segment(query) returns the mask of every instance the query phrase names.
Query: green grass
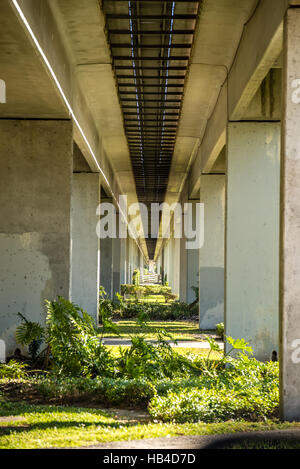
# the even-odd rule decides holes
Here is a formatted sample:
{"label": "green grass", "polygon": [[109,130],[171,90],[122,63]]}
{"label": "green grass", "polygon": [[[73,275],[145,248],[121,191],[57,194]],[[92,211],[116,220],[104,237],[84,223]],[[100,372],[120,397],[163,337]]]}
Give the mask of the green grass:
{"label": "green grass", "polygon": [[200,333],[209,335],[213,332],[209,331],[200,331],[197,323],[189,321],[150,321],[146,332],[139,326],[137,326],[135,320],[122,320],[117,322],[120,334],[118,337],[116,334],[108,333],[104,334],[104,337],[129,339],[131,334],[144,335],[147,340],[151,340],[156,338],[155,331],[158,329],[164,329],[169,334],[171,334],[174,340],[187,341],[202,341],[199,337]]}
{"label": "green grass", "polygon": [[[175,350],[180,354],[185,356],[190,355],[195,355],[199,358],[207,358],[209,354],[209,350],[205,349],[191,348],[176,347]],[[120,348],[125,348],[130,346],[124,346],[122,345],[121,347],[113,345],[107,345],[107,347],[112,353],[112,354],[115,358],[120,357]],[[218,352],[212,351],[210,354],[210,359],[213,360],[217,360],[222,358],[223,354],[223,352]]]}
{"label": "green grass", "polygon": [[[149,422],[138,422],[136,418],[121,417],[114,411],[104,411],[96,409],[55,406],[35,406],[24,403],[12,403],[2,399],[0,403],[0,449],[29,449],[48,448],[79,447],[93,445],[100,443],[115,441],[162,437],[173,437],[185,435],[208,435],[241,432],[274,430],[296,428],[300,429],[300,424],[278,423],[269,421],[259,423],[243,422],[227,422],[216,424],[165,424]],[[4,422],[1,417],[7,417]]]}

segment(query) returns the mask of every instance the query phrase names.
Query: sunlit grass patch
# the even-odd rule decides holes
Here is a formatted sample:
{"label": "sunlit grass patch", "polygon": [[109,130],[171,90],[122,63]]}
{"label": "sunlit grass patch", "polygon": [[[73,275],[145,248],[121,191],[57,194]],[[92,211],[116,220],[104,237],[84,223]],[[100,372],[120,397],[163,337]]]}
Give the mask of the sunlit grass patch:
{"label": "sunlit grass patch", "polygon": [[235,422],[231,421],[215,424],[206,424],[202,423],[192,424],[183,424],[141,423],[133,422],[125,418],[120,419],[115,412],[104,411],[97,409],[92,409],[56,406],[32,406],[27,404],[6,402],[2,400],[0,404],[0,416],[18,416],[23,418],[19,421],[8,421],[0,423],[0,449],[28,449],[74,447],[82,447],[106,442],[126,440],[137,440],[146,438],[169,437],[188,435],[206,435],[253,431],[262,431],[295,428],[300,428],[300,424],[279,423],[270,421],[264,422]]}
{"label": "sunlit grass patch", "polygon": [[174,340],[187,341],[199,341],[204,339],[202,338],[196,337],[205,334],[212,334],[212,331],[200,331],[198,323],[190,321],[150,321],[147,325],[147,330],[138,325],[135,320],[121,320],[116,323],[119,331],[119,335],[108,332],[104,334],[104,337],[112,337],[117,338],[117,337],[125,339],[130,338],[130,335],[144,335],[147,340],[156,340],[156,331],[159,329],[163,329],[169,334],[171,334]]}

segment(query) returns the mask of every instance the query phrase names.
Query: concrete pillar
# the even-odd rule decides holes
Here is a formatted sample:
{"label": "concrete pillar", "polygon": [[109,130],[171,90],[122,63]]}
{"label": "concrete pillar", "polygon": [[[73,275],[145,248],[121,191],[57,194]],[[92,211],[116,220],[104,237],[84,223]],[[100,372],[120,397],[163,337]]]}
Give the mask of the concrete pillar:
{"label": "concrete pillar", "polygon": [[[195,293],[192,287],[196,287],[199,286],[200,257],[200,253],[199,249],[188,249],[187,252],[187,298],[186,300],[188,304],[194,302],[196,298]],[[193,207],[193,229],[196,229],[196,212],[197,206],[200,202],[200,198],[195,200],[189,200]]]}
{"label": "concrete pillar", "polygon": [[186,248],[186,240],[184,236],[181,236],[183,237],[179,240],[180,242],[180,255],[179,276],[179,297],[180,301],[185,302],[187,301],[187,291],[188,269],[188,251]]}
{"label": "concrete pillar", "polygon": [[206,330],[215,329],[217,323],[224,322],[224,244],[225,222],[225,175],[201,175],[200,200],[204,205],[204,244],[200,251],[200,272],[199,276],[200,286],[199,290],[200,302],[200,329]]}
{"label": "concrete pillar", "polygon": [[72,199],[72,285],[71,294],[72,300],[90,314],[95,320],[98,325],[99,270],[100,242],[96,232],[97,219],[96,210],[100,202],[100,185],[99,174],[85,173],[75,173],[73,176]]}
{"label": "concrete pillar", "polygon": [[300,138],[299,130],[300,116],[299,82],[300,76],[300,58],[299,51],[300,29],[300,9],[289,9],[285,21],[284,47],[283,94],[282,170],[281,177],[281,232],[280,255],[280,355],[281,381],[281,415],[284,420],[294,421],[300,421],[300,365],[299,354],[300,334],[299,325],[300,317],[299,313],[300,309],[300,211]]}
{"label": "concrete pillar", "polygon": [[120,239],[116,238],[112,240],[113,242],[113,297],[116,297],[116,293],[120,293],[121,279],[121,246]]}
{"label": "concrete pillar", "polygon": [[140,273],[140,280],[142,283],[144,272],[144,258],[141,252],[140,254],[140,263],[139,267]]}
{"label": "concrete pillar", "polygon": [[180,292],[181,262],[181,245],[182,239],[174,238],[172,244],[173,246],[171,254],[173,267],[173,273],[172,286],[174,294],[178,295],[178,297],[180,296]]}
{"label": "concrete pillar", "polygon": [[170,276],[171,278],[170,270],[171,272],[170,265],[170,246],[171,240],[169,240],[165,243],[164,248],[164,271],[165,279],[170,285]]}
{"label": "concrete pillar", "polygon": [[12,354],[16,347],[15,332],[18,322],[17,313],[21,312],[27,319],[44,324],[45,318],[44,299],[53,300],[59,295],[69,300],[71,279],[70,268],[71,196],[73,132],[71,121],[0,120],[0,257],[1,261],[0,278],[0,339],[5,341],[7,354]]}
{"label": "concrete pillar", "polygon": [[[181,241],[180,256],[180,300],[188,303],[189,304],[195,301],[195,293],[192,287],[197,287],[199,280],[199,249],[187,249],[186,245],[188,240],[183,236]],[[199,200],[188,200],[187,202],[192,205],[192,219],[193,229],[196,229],[196,204],[200,202]]]}
{"label": "concrete pillar", "polygon": [[105,290],[109,298],[113,298],[113,239],[111,238],[100,239],[100,284]]}
{"label": "concrete pillar", "polygon": [[161,252],[156,262],[156,265],[158,277],[159,280],[162,279],[162,254]]}
{"label": "concrete pillar", "polygon": [[174,265],[175,247],[174,238],[171,237],[168,241],[166,245],[167,259],[166,265],[167,267],[166,273],[167,275],[167,281],[169,285],[173,290],[174,288]]}
{"label": "concrete pillar", "polygon": [[127,283],[130,284],[132,283],[132,271],[133,273],[132,264],[132,240],[130,236],[128,235],[127,239],[126,254],[126,259],[127,273],[126,275],[127,279]]}
{"label": "concrete pillar", "polygon": [[241,122],[229,124],[227,144],[227,207],[226,230],[226,294],[225,333],[234,338],[244,338],[252,346],[256,358],[260,360],[270,360],[273,349],[278,351],[278,301],[279,267],[278,259],[279,245],[279,193],[280,171],[280,124],[268,122]]}
{"label": "concrete pillar", "polygon": [[127,240],[125,239],[120,239],[120,284],[122,285],[127,283]]}

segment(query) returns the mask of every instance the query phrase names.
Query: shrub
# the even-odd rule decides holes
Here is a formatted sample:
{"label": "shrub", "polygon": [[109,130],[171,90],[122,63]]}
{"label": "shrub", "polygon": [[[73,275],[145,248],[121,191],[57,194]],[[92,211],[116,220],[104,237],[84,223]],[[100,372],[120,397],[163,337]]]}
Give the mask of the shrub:
{"label": "shrub", "polygon": [[199,421],[214,422],[231,419],[248,419],[255,420],[276,415],[279,403],[279,373],[278,364],[270,363],[262,363],[243,354],[238,359],[227,362],[227,368],[209,375],[205,374],[197,380],[187,381],[182,389],[183,384],[176,388],[176,383],[168,387],[164,383],[164,389],[158,388],[158,394],[150,401],[149,412],[153,418],[166,422],[195,422]]}
{"label": "shrub", "polygon": [[117,296],[119,300],[119,309],[116,311],[115,309],[115,313],[119,314],[122,318],[127,319],[137,318],[140,314],[144,313],[146,314],[148,313],[148,309],[145,305],[138,301],[125,301],[121,295],[117,295]]}
{"label": "shrub", "polygon": [[133,273],[133,283],[136,287],[137,286],[140,284],[140,273],[139,269],[135,269]]}
{"label": "shrub", "polygon": [[60,297],[58,301],[46,302],[47,308],[47,331],[48,341],[53,359],[53,365],[59,374],[69,374],[73,376],[83,375],[100,374],[104,376],[112,376],[114,372],[113,361],[107,348],[103,346],[98,336],[98,331],[91,316],[76,305]]}
{"label": "shrub", "polygon": [[182,302],[164,303],[155,302],[152,300],[128,301],[124,301],[120,295],[119,298],[119,308],[113,312],[116,317],[119,315],[124,319],[130,319],[138,317],[142,313],[146,314],[149,320],[167,320],[192,319],[196,317],[198,312],[190,308],[188,304]]}
{"label": "shrub", "polygon": [[35,382],[35,386],[39,393],[47,399],[51,398],[63,403],[66,402],[70,403],[89,400],[88,401],[97,404],[108,406],[116,405],[140,407],[146,408],[150,401],[155,395],[156,391],[154,385],[148,381],[141,379],[131,380],[103,378],[90,379],[82,378],[62,378],[58,379],[54,376],[50,376],[45,378],[40,378]]}
{"label": "shrub", "polygon": [[141,378],[152,379],[172,378],[179,375],[190,373],[192,369],[196,370],[194,364],[186,358],[178,354],[165,339],[172,338],[162,330],[158,332],[158,340],[156,345],[146,342],[144,338],[140,336],[135,337],[131,337],[132,346],[129,348],[120,349],[121,356],[117,361],[117,366],[121,377],[131,379]]}
{"label": "shrub", "polygon": [[8,364],[0,364],[0,379],[23,379],[27,377],[27,371],[28,365],[22,363],[15,360],[10,360]]}
{"label": "shrub", "polygon": [[22,323],[17,327],[16,334],[16,339],[19,344],[24,346],[28,346],[30,356],[33,361],[36,359],[38,352],[43,341],[45,336],[45,330],[39,323],[28,321],[25,316],[18,312],[18,316],[22,319]]}
{"label": "shrub", "polygon": [[[177,295],[172,294],[171,288],[167,286],[157,285],[138,285],[137,283],[133,285],[121,285],[121,295],[130,299],[134,300],[138,300],[150,298],[150,296],[153,301],[154,296],[162,296],[166,302],[170,301],[174,301],[177,297]],[[137,281],[136,276],[135,277],[135,281]]]}
{"label": "shrub", "polygon": [[166,305],[150,305],[148,312],[148,315],[151,320],[170,320],[189,319],[195,317],[195,312],[189,308],[189,305],[183,302],[176,302]]}
{"label": "shrub", "polygon": [[216,325],[216,332],[218,336],[222,339],[224,339],[224,324],[222,323],[220,323]]}

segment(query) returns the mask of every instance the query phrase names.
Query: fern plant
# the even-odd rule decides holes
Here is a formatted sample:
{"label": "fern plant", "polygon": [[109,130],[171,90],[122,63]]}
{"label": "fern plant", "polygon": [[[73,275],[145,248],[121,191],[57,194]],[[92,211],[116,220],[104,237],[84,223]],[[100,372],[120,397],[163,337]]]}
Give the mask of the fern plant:
{"label": "fern plant", "polygon": [[45,330],[39,323],[28,321],[26,317],[20,313],[17,315],[21,318],[22,322],[17,328],[16,333],[16,339],[19,344],[24,346],[28,346],[30,356],[32,360],[36,359],[38,352],[43,341],[45,336]]}

